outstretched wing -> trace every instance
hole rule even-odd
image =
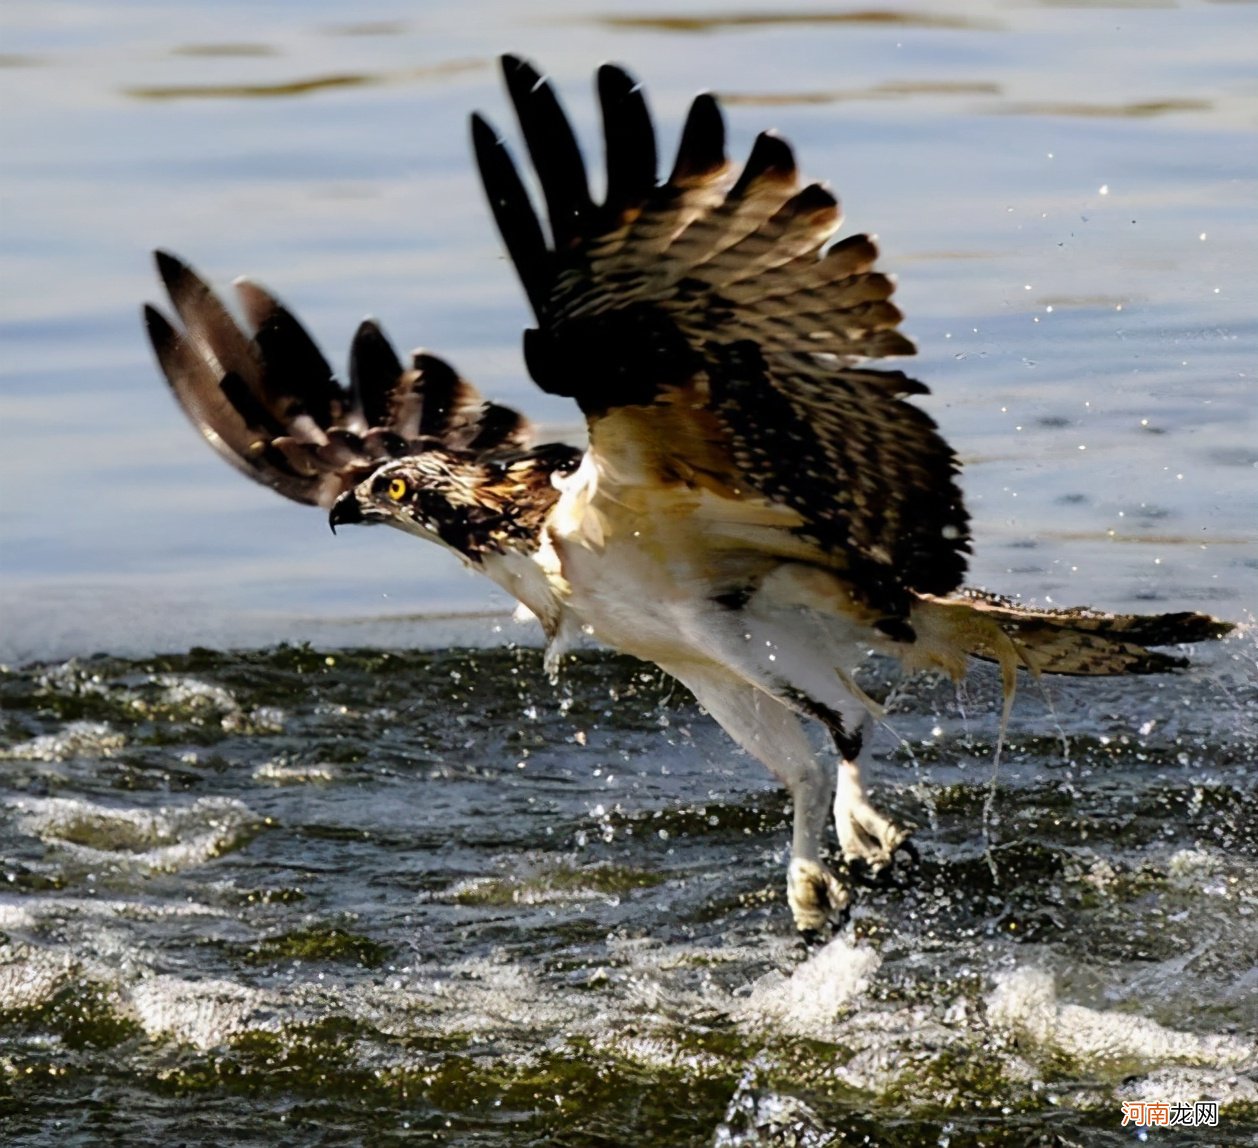
[[[357,330],[350,351],[350,386],[341,384],[319,349],[291,313],[266,290],[244,279],[236,284],[241,307],[253,333],[247,335],[200,276],[175,256],[158,251],[155,261],[183,330],[150,304],[145,309],[146,326],[159,363],[178,402],[205,439],[241,472],[295,501],[330,508],[340,494],[358,484],[382,463],[437,447],[476,456],[525,448],[531,438],[531,426],[517,411],[487,402],[443,360],[419,351],[404,365],[377,324],[366,319]]]
[[[474,147],[493,212],[538,321],[523,344],[530,374],[545,391],[574,397],[588,418],[592,453],[614,471],[629,457],[654,460],[661,481],[685,475],[736,497],[757,496],[795,512],[797,534],[814,545],[821,560],[847,568],[870,603],[902,616],[910,591],[943,594],[961,584],[968,548],[968,520],[955,479],[957,462],[928,415],[903,399],[928,390],[901,372],[860,367],[863,360],[915,351],[897,328],[902,315],[890,301],[894,284],[875,269],[876,247],[862,234],[827,247],[841,220],[836,198],[820,184],[801,186],[790,145],[771,133],[760,134],[740,174],[727,161],[722,113],[712,95],[700,95],[691,107],[670,176],[658,182],[654,130],[640,87],[620,68],[606,64],[597,75],[606,146],[607,191],[603,203],[594,203],[577,141],[549,83],[525,60],[503,59],[506,82],[546,206],[548,236],[502,139],[479,114],[472,121]]]

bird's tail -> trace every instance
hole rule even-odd
[[[1012,695],[1019,667],[1036,676],[1042,673],[1095,676],[1159,673],[1185,667],[1188,659],[1148,648],[1217,639],[1232,630],[1235,625],[1203,614],[1183,612],[1156,615],[1110,614],[1081,608],[1047,609],[1027,607],[981,591],[967,590],[950,597],[922,596],[913,606],[911,622],[917,638],[903,658],[908,668],[941,670],[956,678],[963,676],[968,656],[1000,664],[1007,698]]]

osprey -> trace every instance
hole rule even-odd
[[[1035,610],[962,586],[971,539],[953,453],[928,415],[906,399],[928,389],[899,370],[866,368],[865,361],[913,353],[872,240],[860,234],[829,244],[841,221],[837,199],[817,182],[801,186],[791,146],[773,133],[761,133],[740,172],[727,159],[722,112],[710,93],[693,100],[670,174],[660,181],[653,124],[640,86],[620,67],[605,65],[596,73],[606,152],[606,196],[594,201],[577,141],[549,82],[527,61],[506,55],[502,70],[545,206],[545,227],[503,140],[481,115],[471,117],[472,144],[493,214],[537,320],[523,336],[528,373],[545,392],[573,397],[588,421],[588,449],[538,443],[519,413],[488,402],[446,362],[421,350],[404,363],[374,321],[364,321],[352,341],[347,388],[290,312],[256,283],[236,282],[247,335],[194,270],[161,251],[156,262],[182,329],[148,306],[145,322],[160,365],[179,403],[208,442],[240,471],[291,499],[328,509],[331,524],[384,523],[440,544],[511,593],[541,621],[551,669],[579,634],[654,663],[685,684],[737,744],[764,763],[794,799],[787,900],[800,930],[819,931],[849,903],[849,889],[821,861],[831,808],[844,860],[882,868],[909,835],[868,801],[860,773],[874,706],[852,679],[868,651],[894,656],[907,668],[962,676],[970,656],[1000,663],[1008,711],[1019,667],[1035,675],[1153,673],[1186,663],[1146,648],[1218,637],[1232,627],[1201,614],[1115,615],[1083,610]],[[822,722],[837,748],[838,772],[817,757],[800,718]]]

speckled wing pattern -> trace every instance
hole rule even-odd
[[[536,316],[537,328],[525,333],[525,355],[532,377],[546,391],[574,397],[588,418],[592,451],[610,458],[627,449],[679,458],[679,473],[690,467],[729,492],[768,499],[796,512],[796,534],[814,544],[821,560],[849,569],[857,590],[889,614],[904,615],[913,592],[943,595],[961,584],[969,545],[968,520],[956,482],[956,459],[927,414],[903,399],[927,389],[901,372],[861,367],[863,360],[914,353],[913,345],[900,333],[891,280],[874,269],[876,246],[861,234],[826,247],[841,222],[837,199],[818,183],[801,187],[791,147],[772,133],[760,134],[740,174],[730,167],[720,107],[711,95],[699,95],[689,111],[671,174],[659,182],[653,125],[639,86],[621,69],[607,64],[597,73],[606,147],[607,188],[603,203],[594,203],[578,143],[549,83],[528,62],[505,56],[505,79],[546,206],[547,235],[503,140],[480,115],[473,118],[473,141],[491,207]],[[639,417],[643,409],[661,411],[660,418]]]
[[[350,385],[342,384],[313,340],[288,310],[268,291],[245,279],[235,285],[251,334],[242,329],[216,294],[193,269],[171,254],[158,252],[155,259],[182,330],[151,304],[144,309],[147,330],[163,373],[185,413],[215,450],[243,473],[295,501],[327,508],[384,462],[438,447],[475,460],[525,449],[532,437],[530,425],[518,412],[486,401],[442,359],[419,351],[404,365],[378,325],[370,319],[359,325],[350,350]]]
[[[990,661],[999,661],[1007,639],[1024,667],[1034,673],[1080,676],[1163,673],[1188,666],[1187,658],[1146,648],[1220,639],[1234,628],[1233,624],[1191,611],[1151,615],[1113,614],[1081,607],[1051,608],[1024,605],[1003,596],[968,588],[959,597],[935,605],[965,614],[958,626],[968,634],[963,643],[969,654]],[[988,620],[995,622],[1000,632],[983,624]]]

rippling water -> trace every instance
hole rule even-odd
[[[996,684],[980,670],[962,692],[870,667],[869,689],[890,701],[879,793],[919,829],[920,867],[860,891],[849,929],[811,953],[793,939],[782,895],[786,800],[653,669],[587,650],[551,688],[529,631],[506,621],[503,602],[437,552],[391,532],[343,532],[244,482],[202,448],[163,392],[140,336],[137,302],[156,293],[146,251],[169,245],[221,282],[246,271],[279,290],[337,357],[361,314],[377,313],[400,343],[432,345],[496,398],[524,406],[558,434],[578,434],[571,408],[525,383],[516,345],[525,307],[505,268],[467,158],[465,113],[476,106],[507,122],[491,60],[507,48],[535,56],[557,77],[592,147],[591,67],[613,57],[637,71],[673,131],[691,93],[707,85],[725,96],[736,152],[770,123],[795,142],[808,172],[833,179],[855,229],[877,230],[934,395],[927,404],[963,455],[976,535],[975,581],[997,590],[1117,609],[1199,609],[1250,620],[1258,582],[1256,356],[1253,4],[892,4],[874,8],[541,4],[35,4],[12,0],[0,49],[2,444],[0,675],[0,1138],[6,1144],[838,1145],[1127,1144],[1123,1100],[1217,1100],[1221,1127],[1149,1132],[1151,1143],[1240,1144],[1258,1139],[1258,653],[1252,629],[1206,650],[1176,677],[1024,686],[1007,755],[993,782]]]
[[[1232,1137],[1254,1128],[1258,873],[1255,648],[1251,640],[1222,647],[1192,674],[1157,684],[1159,719],[1132,716],[1125,683],[1073,683],[1022,707],[999,779],[987,844],[977,832],[992,770],[994,680],[979,674],[967,699],[923,683],[895,685],[875,666],[868,685],[891,702],[883,792],[898,811],[922,824],[920,867],[860,891],[851,927],[811,954],[792,937],[782,896],[785,800],[659,673],[603,654],[575,658],[559,688],[546,687],[536,650],[393,652],[283,648],[234,655],[208,651],[136,661],[97,657],[7,673],[0,682],[7,732],[0,983],[8,1143],[100,1143],[107,1132],[188,1144],[446,1141],[473,1144],[749,1144],[1102,1143],[1114,1136],[1123,1099],[1217,1099]]]

